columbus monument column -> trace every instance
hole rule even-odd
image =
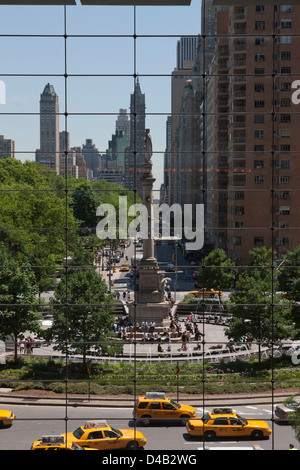
[[[152,140],[148,129],[146,129],[146,134],[144,140],[144,158],[143,171],[141,180],[142,184],[143,204],[147,211],[147,220],[143,220],[144,227],[143,228],[143,255],[138,269],[139,273],[139,288],[136,294],[134,304],[130,306],[130,316],[138,322],[145,321],[154,321],[158,325],[164,325],[169,323],[169,318],[168,314],[169,308],[169,303],[165,301],[163,277],[159,275],[159,268],[157,260],[154,255],[154,229],[153,206],[153,185],[155,181],[152,172]]]

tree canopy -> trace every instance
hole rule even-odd
[[[272,274],[272,259],[270,250],[258,248],[250,252],[250,259],[249,264],[246,270],[240,274],[236,284],[236,290],[232,292],[228,308],[229,312],[233,314],[233,322],[225,334],[232,340],[237,341],[243,336],[247,337],[247,341],[258,343],[259,351],[262,344],[270,346],[277,343],[292,336],[294,332],[291,316],[292,308],[291,302],[284,298],[281,293],[277,293],[278,289],[278,285]]]
[[[15,348],[15,361],[17,358],[17,348],[18,340],[22,339],[24,332],[28,331],[37,333],[41,331],[39,321],[41,317],[40,305],[37,298],[38,290],[34,274],[30,266],[22,265],[24,266],[17,265],[15,261],[4,245],[0,242],[0,302],[1,306],[0,315],[0,339],[3,340],[10,336],[14,340]]]
[[[53,325],[51,329],[51,335],[56,344],[54,349],[62,351],[65,354],[82,354],[83,358],[83,366],[86,362],[86,357],[89,352],[98,348],[101,342],[104,341],[108,333],[112,333],[112,327],[114,322],[114,318],[112,314],[112,309],[115,299],[113,295],[108,293],[106,284],[98,274],[94,268],[73,267],[68,276],[64,275],[55,292],[52,304],[54,316]]]
[[[86,353],[85,339],[94,345],[110,330],[112,318],[110,314],[113,297],[107,293],[106,284],[95,271],[91,252],[103,242],[96,237],[95,228],[97,223],[96,212],[97,206],[102,203],[109,203],[118,209],[120,195],[127,195],[129,205],[134,202],[134,193],[104,181],[89,182],[84,179],[75,179],[69,174],[67,180],[50,169],[31,161],[23,162],[13,159],[0,159],[0,254],[1,258],[0,287],[0,337],[12,336],[16,346],[21,334],[26,331],[38,332],[41,307],[39,296],[49,288],[53,281],[56,271],[60,270],[64,275],[56,290],[53,305],[56,315],[53,333],[58,340],[58,347],[62,347],[63,337],[69,330],[59,331],[68,317],[67,325],[70,329],[72,343],[76,345],[74,350]],[[74,303],[74,307],[67,306]]]

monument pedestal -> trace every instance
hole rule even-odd
[[[143,166],[143,175],[141,179],[143,195],[143,204],[147,210],[147,220],[143,220],[144,227],[143,248],[143,257],[138,268],[139,276],[139,288],[135,295],[135,303],[129,307],[129,311],[132,321],[140,323],[144,320],[148,322],[153,321],[159,326],[168,325],[170,321],[169,318],[169,303],[164,300],[164,291],[159,283],[159,269],[157,261],[154,255],[154,231],[153,208],[153,184],[156,178],[153,178],[151,157],[152,153],[152,143],[148,128],[145,139],[145,162]]]
[[[136,293],[135,304],[130,306],[129,310],[131,319],[139,324],[143,321],[151,322],[150,321],[155,322],[157,326],[169,326],[170,321],[169,318],[169,312],[170,306],[168,302],[164,300],[164,293],[160,290],[158,284],[159,270],[156,258],[151,262],[143,262],[142,260],[139,270],[139,289]]]
[[[154,303],[134,304],[129,306],[129,314],[132,321],[141,325],[142,322],[155,322],[156,326],[169,327],[170,322],[169,313],[170,306],[168,302],[161,302],[159,303]]]

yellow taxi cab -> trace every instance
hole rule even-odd
[[[88,421],[73,432],[65,434],[67,441],[71,441],[82,447],[88,447],[99,450],[109,450],[122,449],[135,450],[143,447],[146,445],[147,441],[142,433],[134,429],[130,430],[126,429],[117,429],[108,425],[105,420],[97,420],[93,421]]]
[[[190,436],[199,437],[204,437],[205,440],[213,440],[217,437],[249,437],[255,439],[262,439],[270,436],[272,431],[267,422],[259,420],[244,418],[235,413],[225,414],[215,413],[207,413],[201,418],[189,420],[186,424],[186,428]]]
[[[71,441],[66,442],[64,436],[60,435],[44,435],[41,439],[34,441],[32,445],[30,450],[50,450],[48,451],[67,450],[95,450],[97,449],[84,448]]]
[[[0,427],[12,426],[10,425],[12,425],[15,418],[15,416],[13,412],[9,410],[5,410],[1,409],[0,412]]]
[[[222,291],[218,291],[213,289],[208,289],[204,288],[196,291],[191,291],[190,290],[189,295],[193,295],[196,297],[208,297],[215,298],[217,295],[218,297],[223,295],[223,293]]]
[[[130,269],[130,268],[129,264],[123,263],[120,267],[120,271],[124,271],[128,272]]]
[[[155,392],[149,392],[144,396],[139,397],[139,398],[132,416],[135,416],[142,421],[143,425],[148,426],[152,420],[170,419],[175,420],[180,420],[182,424],[186,424],[188,419],[196,417],[196,410],[191,406],[178,403],[165,396],[165,393]]]

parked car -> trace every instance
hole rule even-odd
[[[176,268],[174,264],[168,264],[166,267],[165,271],[168,272],[175,272],[176,270]]]
[[[296,397],[289,401],[288,401],[284,404],[277,405],[275,409],[275,415],[282,421],[288,421],[289,417],[290,414],[295,411],[300,407],[300,397]]]

